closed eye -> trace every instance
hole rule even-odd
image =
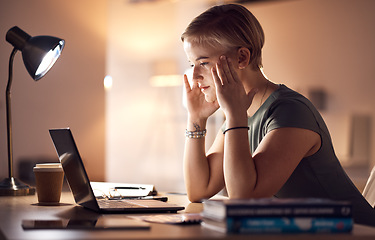
[[[209,64],[209,62],[203,62],[199,64],[199,66],[203,67]],[[194,64],[190,64],[190,66],[192,69],[195,65]]]

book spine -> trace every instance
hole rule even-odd
[[[228,233],[338,233],[351,232],[353,225],[353,220],[350,218],[295,218],[290,218],[227,218],[226,227],[225,231]]]
[[[203,216],[209,218],[220,220],[224,219],[227,217],[333,217],[340,218],[345,217],[350,218],[352,215],[352,209],[351,205],[334,205],[330,206],[285,206],[279,207],[275,206],[269,207],[260,207],[238,206],[233,207],[229,206],[223,211],[212,211],[209,207],[205,207],[203,212]]]

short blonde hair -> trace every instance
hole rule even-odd
[[[187,40],[201,44],[207,44],[213,46],[220,46],[229,49],[243,47],[248,48],[251,54],[250,57],[250,63],[255,67],[262,68],[262,50],[264,43],[264,33],[260,24],[253,14],[249,10],[242,6],[237,4],[226,4],[224,5],[215,6],[207,10],[198,16],[190,23],[181,36],[181,40],[183,41]]]

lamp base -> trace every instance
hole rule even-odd
[[[35,193],[35,188],[31,187],[28,185],[12,177],[10,178],[6,178],[2,181],[0,183],[0,196],[19,196],[34,195]]]

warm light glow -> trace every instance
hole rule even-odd
[[[111,88],[113,84],[113,80],[111,76],[107,75],[104,79],[104,85],[105,89],[111,89]]]
[[[182,85],[183,81],[183,77],[180,75],[157,75],[151,77],[150,82],[151,86],[156,87],[169,87],[178,86]]]
[[[60,44],[59,44],[53,49],[48,52],[43,59],[38,68],[35,74],[36,77],[39,78],[45,75],[54,64],[59,57],[60,56],[63,44],[63,41],[60,41]]]

